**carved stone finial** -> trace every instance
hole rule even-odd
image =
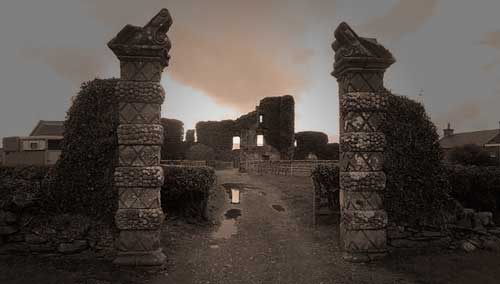
[[[159,13],[152,18],[144,27],[139,27],[130,25],[126,25],[108,44],[108,46],[120,60],[129,57],[145,57],[158,58],[162,66],[167,67],[170,57],[168,53],[171,48],[171,43],[166,33],[172,25],[172,17],[167,9],[162,9]]]
[[[393,55],[375,39],[359,37],[346,22],[342,22],[335,31],[334,34],[336,40],[333,42],[332,47],[335,52],[335,57],[334,70],[332,73],[333,76],[338,77],[343,73],[350,70],[362,69],[365,70],[384,70],[386,69],[395,62]]]

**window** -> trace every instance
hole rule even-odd
[[[259,115],[259,123],[263,123],[263,115],[261,115],[263,114]]]
[[[238,136],[234,136],[233,139],[233,143],[232,150],[239,150],[240,148],[240,137]]]
[[[36,142],[30,142],[30,149],[33,150],[37,150],[38,148],[38,143]]]
[[[297,140],[294,140],[294,147],[297,147]]]
[[[257,136],[257,146],[264,146],[264,135],[260,134],[258,135]]]

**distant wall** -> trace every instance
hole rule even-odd
[[[248,161],[248,160],[244,162],[246,171],[250,173],[265,174],[279,175],[290,176],[309,176],[314,168],[318,165],[337,165],[339,161],[333,160],[288,160],[266,161]]]
[[[176,165],[183,166],[198,167],[207,166],[207,161],[202,160],[198,161],[194,160],[161,160],[161,165]]]

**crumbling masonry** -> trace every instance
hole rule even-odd
[[[171,44],[166,34],[172,23],[172,19],[167,9],[162,9],[145,27],[139,27],[127,25],[107,44],[120,61],[121,76],[114,93],[119,98],[120,122],[118,129],[119,156],[118,166],[115,170],[115,185],[119,195],[119,205],[115,217],[115,223],[120,232],[116,245],[118,253],[115,263],[122,265],[160,265],[166,260],[160,246],[160,230],[164,217],[160,202],[160,192],[163,181],[163,171],[160,165],[160,155],[163,136],[163,129],[160,124],[161,106],[164,100],[165,94],[160,82],[162,71],[168,64]]]
[[[340,185],[341,223],[340,227],[342,248],[344,249],[344,258],[351,261],[368,261],[382,257],[386,254],[387,246],[386,228],[387,224],[387,215],[383,205],[383,194],[386,184],[386,177],[383,171],[385,137],[380,128],[380,123],[385,113],[387,105],[387,91],[383,85],[383,78],[385,70],[395,62],[392,54],[374,39],[360,37],[345,23],[341,23],[335,32],[335,40],[332,46],[335,52],[335,61],[332,75],[337,78],[339,87],[340,111]]]

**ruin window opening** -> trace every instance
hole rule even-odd
[[[257,136],[257,146],[259,147],[264,146],[264,135],[260,134],[258,135]]]
[[[259,123],[263,123],[263,116],[261,113],[259,116]]]
[[[239,150],[240,148],[240,137],[238,136],[233,136],[233,141],[232,150]]]

